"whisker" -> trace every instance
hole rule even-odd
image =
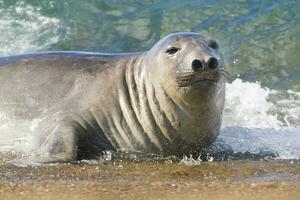
[[[220,76],[221,74],[224,79],[225,77],[225,81],[229,83],[232,83],[232,79],[230,74],[223,68],[218,69],[217,70],[220,74]]]
[[[185,87],[197,82],[200,81],[208,80],[213,81],[217,81],[223,78],[225,81],[226,82],[231,83],[232,81],[230,74],[223,68],[219,68],[212,71],[204,71],[196,73],[194,72],[185,72],[177,73],[176,78],[176,82],[177,86],[181,87]]]

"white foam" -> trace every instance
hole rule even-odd
[[[240,79],[236,79],[233,83],[226,86],[226,103],[221,133],[218,139],[220,144],[229,146],[233,151],[235,153],[241,152],[242,153],[249,152],[255,154],[259,154],[266,151],[274,153],[278,155],[280,159],[300,159],[300,119],[300,93],[292,90],[284,91],[270,90],[269,88],[263,87],[257,82],[253,83],[249,82],[245,82]]]
[[[240,79],[236,79],[230,84],[226,84],[226,101],[223,119],[223,127],[232,126],[237,126],[251,128],[271,128],[275,129],[286,128],[300,128],[300,92],[291,90],[285,91],[272,90],[266,87],[262,87],[260,83],[245,82]]]
[[[236,126],[258,128],[273,128],[277,129],[283,126],[282,122],[278,120],[277,115],[275,114],[271,114],[270,112],[274,106],[268,99],[269,95],[274,92],[267,88],[263,88],[259,83],[244,82],[240,79],[236,79],[232,84],[227,84],[226,89],[226,101],[223,119],[223,127],[230,126]]]
[[[60,20],[54,17],[50,18],[42,15],[39,8],[30,6],[25,4],[24,1],[18,1],[16,5],[6,8],[0,8],[0,55],[7,55],[41,50],[46,49],[52,44],[57,43],[59,39],[58,31],[61,25]]]

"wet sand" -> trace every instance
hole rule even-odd
[[[48,165],[36,167],[27,167],[23,168],[14,166],[6,163],[4,158],[4,161],[0,162],[0,199],[4,200],[8,199],[12,200],[17,199],[27,200],[43,199],[47,200],[54,199],[126,199],[211,199],[300,199],[300,161],[294,160],[285,160],[253,161],[249,160],[231,161],[197,162],[196,164],[187,162],[184,164],[179,162],[165,161],[112,161],[100,163],[89,164],[85,163]]]

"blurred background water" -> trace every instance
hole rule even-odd
[[[230,146],[236,152],[243,151],[258,152],[262,149],[270,149],[277,152],[281,158],[300,158],[300,12],[300,2],[296,0],[239,0],[235,1],[225,0],[189,0],[185,1],[173,0],[146,0],[142,1],[132,0],[122,1],[106,0],[0,0],[0,56],[10,55],[36,51],[71,50],[109,52],[120,52],[145,51],[161,38],[173,32],[191,31],[200,33],[218,40],[226,65],[227,71],[233,75],[235,81],[227,86],[226,105],[222,132],[218,140]]]

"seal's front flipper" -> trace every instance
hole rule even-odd
[[[115,150],[111,143],[105,135],[96,120],[92,117],[78,118],[80,117],[70,117],[67,119],[61,120],[54,125],[52,129],[45,129],[50,131],[45,131],[36,134],[36,140],[34,145],[34,149],[30,157],[26,158],[25,157],[11,164],[18,165],[35,165],[43,163],[53,163],[72,162],[77,160],[86,159],[96,159],[103,154],[104,151],[111,150]],[[42,127],[47,127],[48,124],[45,123],[36,130],[46,130]]]
[[[11,164],[18,166],[30,166],[39,164],[72,162],[77,160],[86,159],[97,159],[106,151],[115,149],[110,141],[104,133],[98,122],[90,112],[80,115],[73,112],[72,114],[59,116],[60,115],[50,115],[39,123],[35,130],[35,138],[33,142],[32,149],[30,156],[17,160],[12,161]]]
[[[35,149],[32,154],[28,159],[28,163],[34,164],[35,163],[50,163],[67,162],[74,161],[77,156],[77,136],[75,131],[73,127],[65,124],[66,123],[60,123],[51,131],[37,136],[37,140],[34,149]]]
[[[76,131],[70,126],[65,123],[58,123],[52,130],[43,132],[36,135],[36,140],[33,145],[33,151],[29,155],[21,156],[23,157],[8,162],[8,163],[18,167],[39,166],[43,164],[52,163],[70,162],[75,160],[77,156],[77,138]]]

